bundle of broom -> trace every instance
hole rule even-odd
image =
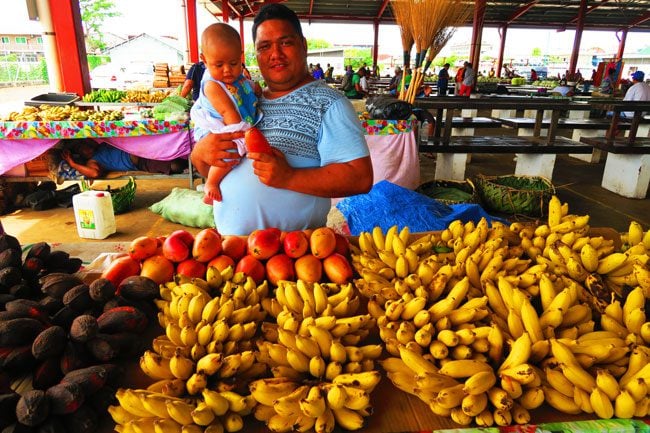
[[[404,100],[406,93],[406,89],[405,85],[406,79],[406,72],[410,65],[410,52],[414,43],[413,34],[411,24],[411,0],[391,0],[391,6],[397,23],[400,29],[400,33],[403,52],[403,68],[402,77],[399,90],[399,99]]]
[[[409,28],[416,46],[415,63],[411,80],[408,90],[400,95],[400,99],[413,103],[418,90],[422,83],[426,71],[435,57],[448,41],[455,31],[455,26],[464,22],[471,12],[471,4],[456,0],[393,0],[393,10],[396,11],[396,4],[399,3],[398,9],[409,9],[409,11],[400,13],[401,18],[410,18],[410,25],[406,20],[402,23],[396,12],[395,16],[400,28],[405,27]]]

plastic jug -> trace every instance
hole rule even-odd
[[[103,239],[116,232],[116,223],[113,208],[112,200],[109,192],[87,191],[73,196],[73,206],[78,234],[81,238],[98,239]]]

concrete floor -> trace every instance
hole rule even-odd
[[[563,202],[569,203],[571,213],[582,215],[587,214],[591,216],[591,226],[611,227],[619,231],[626,231],[632,219],[641,223],[646,230],[650,225],[650,196],[641,200],[627,199],[603,189],[600,184],[605,163],[589,164],[560,154],[557,159],[554,174],[554,183],[558,195]],[[169,222],[149,210],[149,206],[167,196],[174,187],[188,188],[187,180],[138,180],[136,198],[132,210],[116,217],[118,231],[105,241],[129,241],[139,236],[146,235],[156,236],[168,234],[175,230],[183,228],[195,234],[200,230]],[[95,241],[80,238],[77,233],[73,209],[56,209],[44,211],[32,211],[28,209],[21,209],[0,217],[3,226],[6,232],[15,236],[24,244],[42,241],[53,243],[60,242],[84,242]],[[514,155],[474,154],[467,168],[467,174],[470,178],[480,173],[487,175],[498,175],[514,173]],[[432,180],[435,166],[435,156],[430,154],[421,154],[421,182]],[[96,187],[105,188],[108,183],[113,187],[118,187],[126,181],[96,182]]]

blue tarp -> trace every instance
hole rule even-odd
[[[452,221],[459,219],[464,222],[471,221],[477,222],[484,216],[489,223],[496,221],[507,223],[505,220],[491,216],[478,204],[466,204],[446,205],[441,202],[424,195],[384,180],[374,185],[369,193],[348,197],[340,201],[336,206],[346,218],[351,234],[356,235],[363,231],[370,231],[376,226],[380,226],[385,233],[391,226],[396,225],[400,228],[408,226],[411,232],[418,232],[444,230]]]

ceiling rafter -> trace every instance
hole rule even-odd
[[[352,23],[374,24],[379,21],[383,24],[391,24],[395,22],[392,10],[389,6],[390,0],[247,0],[251,8],[242,0],[230,0],[229,16],[233,19],[251,19],[264,4],[283,3],[295,11],[300,18],[309,22]],[[485,15],[484,27],[539,28],[564,28],[575,27],[580,0],[488,0]],[[625,28],[638,32],[650,32],[650,19],[647,14],[650,9],[650,0],[589,0],[589,5],[585,16],[584,29],[614,31]],[[226,0],[203,0],[205,6],[217,19],[221,19],[221,4]],[[470,18],[463,26],[472,26]]]
[[[507,19],[505,24],[507,25],[511,24],[519,18],[525,14],[539,2],[538,0],[534,0],[522,6],[518,9]]]

